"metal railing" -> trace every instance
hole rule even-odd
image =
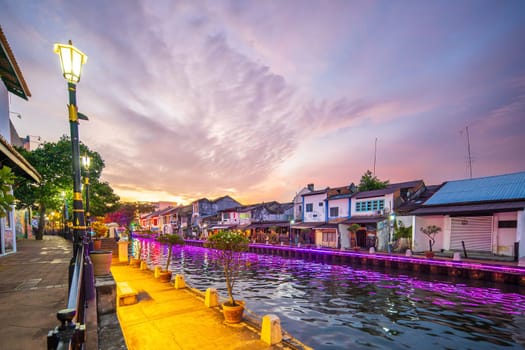
[[[74,254],[69,267],[69,286],[67,308],[57,311],[57,318],[61,324],[48,332],[47,339],[47,350],[84,349],[86,332],[85,323],[85,318],[87,303],[86,293],[88,289],[94,287],[86,284],[87,280],[91,277],[92,269],[87,268],[90,264],[90,260],[87,254],[87,246],[84,242],[74,243]]]

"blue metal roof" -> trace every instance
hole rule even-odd
[[[424,205],[440,205],[454,203],[512,200],[525,199],[525,172],[509,174],[495,176],[446,182]]]

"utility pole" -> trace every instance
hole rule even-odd
[[[375,139],[374,159],[373,171],[373,175],[375,178],[376,164],[377,147],[377,136]]]
[[[472,179],[472,161],[471,157],[470,140],[468,126],[466,126],[466,130],[467,142],[468,160],[469,169],[470,179]]]

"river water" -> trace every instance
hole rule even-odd
[[[235,288],[236,298],[244,300],[248,309],[261,316],[269,313],[278,315],[285,330],[304,343],[316,349],[525,349],[525,289],[522,287],[481,282],[434,280],[432,276],[395,274],[357,267],[326,264],[266,255],[246,253],[244,257],[246,265]],[[202,291],[210,287],[217,289],[222,299],[227,297],[221,270],[210,251],[204,248],[186,246],[173,248],[173,254],[170,270],[184,275],[187,284]],[[165,265],[167,247],[150,240],[144,240],[142,255],[151,267],[156,264]]]

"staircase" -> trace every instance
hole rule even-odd
[[[108,250],[112,251],[113,258],[114,257],[118,257],[118,245],[117,241],[113,238],[104,238],[102,239],[101,240],[101,250]]]

